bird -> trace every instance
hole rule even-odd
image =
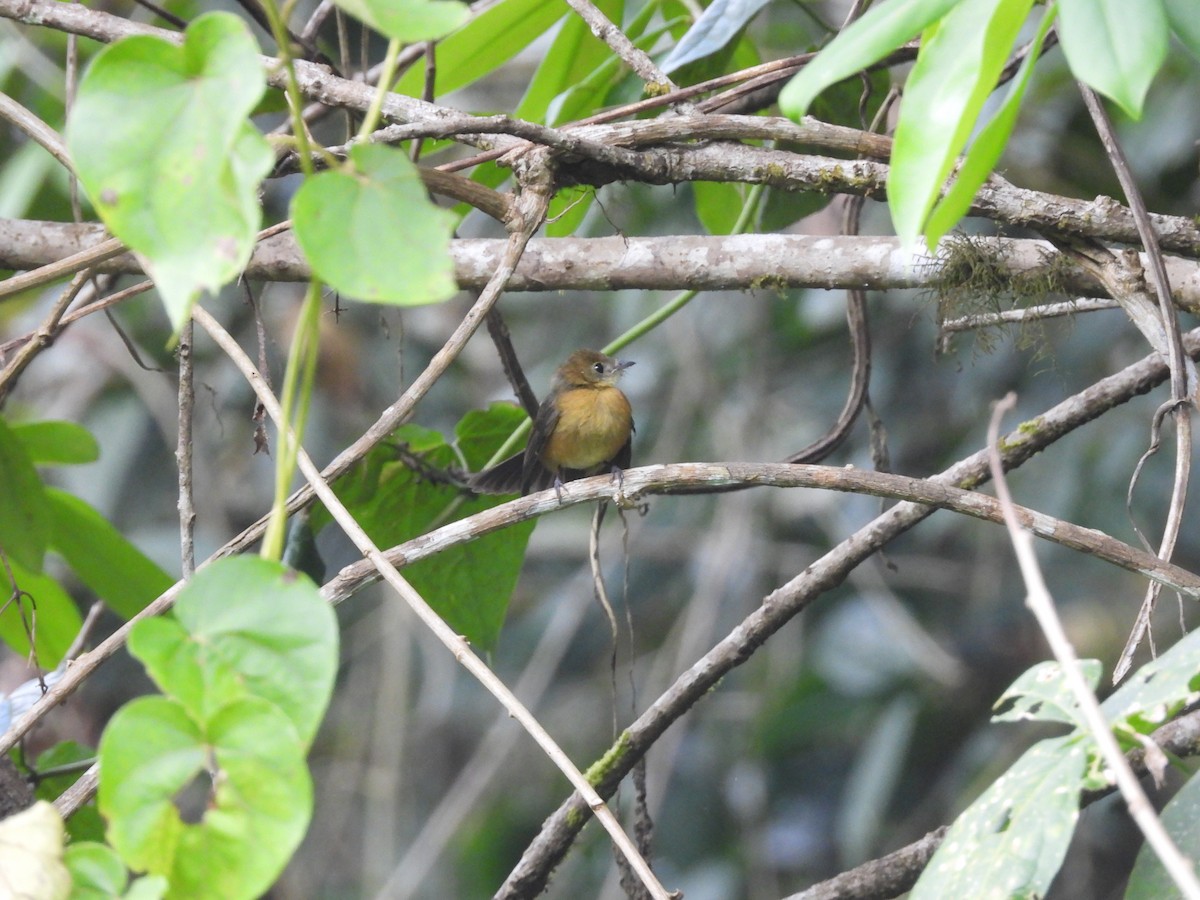
[[[468,484],[476,493],[491,494],[528,493],[553,487],[561,500],[561,489],[564,482],[610,470],[616,473],[630,465],[632,435],[635,429],[630,403],[616,383],[633,362],[618,360],[595,350],[578,349],[556,370],[549,393],[537,410],[530,438],[524,450],[471,477]]]

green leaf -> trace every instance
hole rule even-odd
[[[0,497],[0,548],[10,560],[31,571],[40,571],[49,537],[50,525],[46,510],[46,492],[30,458],[18,435],[0,418]]]
[[[377,31],[389,37],[405,42],[433,40],[442,37],[463,23],[468,15],[468,9],[464,4],[450,0],[335,0],[336,5]]]
[[[969,209],[979,188],[990,175],[1004,150],[1015,126],[1021,103],[1040,54],[1042,44],[1054,21],[1057,9],[1052,5],[1043,15],[1039,28],[999,110],[974,139],[965,159],[956,172],[952,183],[927,220],[924,230],[928,245],[933,246],[956,225]]]
[[[1115,692],[1102,703],[1101,708],[1108,720],[1132,728],[1140,733],[1147,734],[1162,725],[1184,707],[1200,699],[1200,632],[1193,631],[1155,659],[1148,662],[1131,675]]]
[[[202,568],[178,596],[174,620],[150,619],[137,623],[130,635],[129,646],[164,692],[175,695],[190,714],[202,723],[233,700],[247,694],[269,700],[286,714],[304,743],[311,742],[331,696],[337,663],[337,623],[333,612],[310,581],[277,563],[255,557],[234,557]]]
[[[1185,46],[1193,56],[1200,59],[1200,21],[1194,0],[1166,0],[1165,9],[1171,30]]]
[[[451,510],[456,520],[498,505],[505,498],[485,497],[463,500],[458,490],[426,477],[425,473],[460,464],[458,457],[440,434],[413,426],[403,426],[388,441],[369,452],[360,465],[334,483],[334,490],[367,533],[380,547],[394,546],[422,534],[443,521]],[[501,530],[405,567],[402,573],[448,623],[477,646],[490,650],[496,643],[519,572],[534,522],[525,522]],[[523,412],[510,404],[494,404],[489,410],[468,412],[457,428],[457,446],[470,469],[479,470],[525,417]],[[419,469],[410,468],[398,456],[397,444],[422,460]],[[328,512],[314,510],[314,528],[328,521]]]
[[[573,235],[582,224],[596,197],[595,189],[588,187],[560,189],[552,199],[548,209],[545,233],[547,237],[565,237]]]
[[[304,760],[305,747],[290,720],[273,703],[257,698],[242,698],[223,707],[201,728],[178,701],[162,697],[143,697],[130,702],[112,717],[100,744],[99,805],[109,824],[109,840],[130,867],[169,878],[173,895],[228,900],[257,897],[271,885],[299,843],[311,816],[312,788]],[[212,769],[209,800],[198,824],[185,824],[173,799],[197,778],[206,782]]]
[[[938,900],[954,897],[990,900],[1043,896],[1060,867],[1077,820],[1080,785],[1088,755],[1085,746],[1075,735],[1042,741],[1030,748],[954,822],[910,895],[911,900]]]
[[[1160,817],[1169,835],[1184,856],[1193,860],[1200,858],[1200,777],[1193,775],[1162,810]],[[1178,886],[1167,872],[1160,859],[1148,843],[1143,843],[1136,860],[1124,896],[1126,900],[1162,900],[1181,896]]]
[[[68,421],[41,421],[12,424],[12,432],[22,444],[34,464],[81,464],[93,462],[99,458],[99,447],[95,439],[87,429]]]
[[[432,204],[415,168],[402,152],[382,145],[358,144],[349,153],[355,171],[329,170],[306,180],[292,200],[293,227],[298,242],[318,276],[339,291],[359,300],[408,306],[441,301],[453,296],[457,289],[448,247],[456,217]]]
[[[608,46],[594,36],[585,21],[579,15],[567,15],[563,21],[549,49],[542,58],[514,114],[519,118],[545,122],[551,126],[564,121],[559,117],[548,119],[547,114],[554,99],[589,80],[600,68],[609,67],[615,80],[621,62],[612,53]],[[596,5],[611,21],[622,22],[625,0],[600,0]]]
[[[770,0],[713,0],[663,60],[660,65],[664,73],[672,73],[693,62],[714,54],[728,46],[761,10]]]
[[[10,560],[8,569],[0,568],[0,591],[4,597],[11,596],[14,589],[24,592],[20,600],[12,603],[0,614],[0,638],[20,655],[28,654],[30,648],[25,624],[31,625],[35,636],[34,645],[38,663],[44,669],[53,669],[60,663],[81,626],[81,618],[75,602],[56,580],[45,574],[28,571],[14,560]],[[15,586],[9,579],[9,571],[15,580]]]
[[[1140,117],[1145,96],[1151,82],[1165,60],[1169,38],[1168,19],[1162,0],[1142,0],[1133,4],[1126,0],[1059,0],[1060,13],[1059,36],[1073,75],[1118,104],[1126,114],[1135,119]],[[1189,14],[1195,19],[1196,11],[1192,4]]]
[[[887,181],[888,200],[895,229],[903,242],[913,243],[922,232],[925,221],[998,78],[1033,0],[965,0],[925,35],[917,61],[907,81],[894,140],[892,158]]]
[[[438,43],[436,52],[438,65],[437,90],[440,95],[462,88],[489,74],[519,53],[568,12],[559,0],[501,0]],[[422,96],[425,75],[422,66],[413,66],[397,83],[395,92],[412,96]]]
[[[692,185],[695,213],[708,234],[727,235],[731,233],[740,215],[746,200],[743,186],[731,183],[697,182]]]
[[[46,488],[47,509],[51,523],[50,547],[63,557],[77,577],[115,612],[125,619],[131,618],[170,587],[175,580],[131,543],[96,510],[80,498],[55,488]]]
[[[891,0],[873,7],[844,30],[789,82],[780,95],[779,104],[784,114],[795,120],[799,120],[822,90],[868,67],[902,45],[949,12],[960,0]]]
[[[1046,661],[1036,665],[1021,675],[995,703],[994,709],[1005,708],[993,716],[993,721],[1023,721],[1027,720],[1061,722],[1077,727],[1084,727],[1085,723],[1079,711],[1078,704],[1058,661]],[[1102,669],[1099,660],[1080,660],[1085,679],[1093,690],[1099,682]]]
[[[137,36],[122,40],[100,51],[83,79],[67,125],[67,141],[76,169],[92,203],[111,232],[140,255],[163,300],[175,331],[179,331],[201,291],[215,291],[239,275],[248,259],[262,218],[256,189],[274,161],[269,146],[247,118],[263,93],[265,82],[257,45],[243,22],[229,13],[209,13],[195,20],[186,30],[183,47],[152,36]]]
[[[128,885],[128,871],[115,850],[102,843],[91,841],[72,842],[66,849],[64,859],[73,881],[72,900],[105,900],[123,895]]]

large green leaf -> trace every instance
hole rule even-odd
[[[1200,700],[1200,637],[1200,631],[1193,631],[1155,659],[1148,662],[1127,678],[1117,690],[1104,701],[1101,708],[1107,718],[1145,735],[1165,723],[1183,707]]]
[[[33,572],[40,572],[49,536],[50,526],[46,510],[45,489],[23,444],[4,420],[0,419],[0,520],[0,549],[8,559]]]
[[[1165,8],[1171,30],[1196,58],[1200,58],[1200,20],[1194,0],[1166,0]]]
[[[46,488],[47,509],[51,522],[50,547],[62,556],[77,577],[121,617],[129,619],[170,587],[175,580],[130,542],[98,512],[83,500],[56,488]]]
[[[1088,756],[1084,742],[1074,735],[1039,742],[1027,751],[954,822],[911,893],[912,900],[938,900],[969,897],[973,900],[1009,900],[1014,897],[1043,896],[1062,863],[1078,816],[1079,788]]]
[[[406,42],[433,40],[441,37],[460,25],[467,17],[468,11],[465,5],[454,0],[335,0],[336,4],[351,15],[389,37]]]
[[[337,623],[332,611],[309,580],[277,563],[255,557],[236,557],[202,568],[180,594],[175,604],[175,619],[149,619],[136,624],[130,635],[129,646],[164,692],[175,696],[192,716],[203,722],[233,700],[247,694],[267,699],[283,711],[306,746],[312,739],[331,695],[337,663]]]
[[[159,900],[166,895],[168,887],[166,879],[161,876],[145,876],[136,880],[130,887],[128,871],[117,853],[105,844],[89,841],[72,841],[65,850],[64,858],[72,877],[71,900],[111,900],[118,897],[122,900]]]
[[[1065,723],[1081,729],[1085,724],[1074,693],[1058,662],[1048,661],[1039,664],[1025,672],[1004,692],[994,706],[998,711],[992,721],[1020,721],[1029,720]],[[1101,665],[1098,660],[1081,660],[1080,665],[1090,688],[1094,690],[1100,679]]]
[[[113,716],[100,743],[99,807],[109,823],[108,838],[129,867],[169,878],[170,896],[227,900],[258,897],[271,885],[302,838],[312,812],[312,786],[305,764],[305,747],[290,720],[273,703],[251,696],[227,704],[202,724],[195,721],[178,701],[164,697],[143,697],[129,703]],[[173,800],[197,778],[208,782],[211,774],[211,797],[198,824],[185,823]]]
[[[256,189],[274,161],[269,146],[247,118],[263,93],[265,81],[257,45],[242,21],[229,13],[209,13],[195,20],[186,31],[182,47],[151,36],[136,36],[117,42],[99,53],[83,78],[67,126],[67,142],[82,184],[107,227],[141,257],[163,300],[175,330],[182,326],[201,291],[215,291],[239,275],[250,255],[261,218]]]
[[[502,498],[480,497],[464,500],[458,489],[438,482],[427,474],[459,463],[458,457],[440,434],[414,426],[405,426],[395,432],[390,441],[372,450],[360,465],[333,484],[335,492],[378,546],[390,547],[418,536],[444,521],[451,510],[456,520],[502,503]],[[405,567],[402,573],[449,624],[476,645],[490,650],[498,638],[534,523],[525,521]],[[463,418],[457,429],[457,446],[471,469],[479,470],[526,416],[511,404],[496,404],[485,412],[473,411]],[[314,511],[313,525],[315,529],[329,521],[328,513],[321,509]],[[421,461],[417,468],[409,467],[399,449]]]
[[[36,465],[55,464],[81,464],[93,462],[99,458],[99,446],[90,432],[81,426],[69,421],[39,421],[12,424],[13,432],[23,445],[32,462]]]
[[[731,233],[741,214],[746,202],[746,186],[731,183],[717,182],[697,182],[692,185],[695,212],[706,232],[713,235],[727,235]]]
[[[20,655],[27,655],[30,650],[27,627],[32,628],[34,635],[34,648],[39,666],[51,670],[59,664],[81,627],[81,617],[74,601],[58,582],[46,574],[27,570],[14,560],[9,560],[8,568],[0,567],[0,594],[7,599],[18,589],[21,593],[20,598],[9,604],[0,615],[0,638]],[[8,579],[11,572],[15,585]]]
[[[501,0],[437,43],[436,54],[438,67],[437,92],[443,94],[460,89],[491,73],[520,52],[570,11],[558,0]],[[397,83],[396,92],[413,96],[422,96],[425,74],[422,66],[413,66]]]
[[[964,0],[925,34],[917,61],[906,82],[887,181],[888,200],[896,233],[907,243],[913,243],[923,231],[925,221],[976,123],[985,101],[992,92],[1032,4],[1032,0]]]
[[[566,92],[587,81],[599,68],[611,63],[612,72],[617,72],[619,62],[605,44],[593,35],[586,22],[579,15],[568,15],[564,19],[549,49],[542,58],[514,114],[520,118],[542,121],[550,125],[560,124],[564,120],[560,113],[552,119],[547,115],[553,101]],[[619,22],[623,19],[624,0],[600,0],[596,5],[611,21]]]
[[[446,300],[457,291],[448,245],[456,217],[431,203],[415,167],[400,150],[377,144],[358,144],[349,151],[353,171],[329,170],[306,180],[292,201],[293,228],[298,242],[319,278],[349,296],[363,301],[402,305],[414,305]]]
[[[960,0],[891,0],[874,6],[844,30],[789,82],[780,95],[779,102],[781,110],[788,116],[797,120],[805,114],[816,96],[824,89],[868,67],[902,45],[949,12]]]
[[[1200,859],[1200,777],[1193,775],[1168,803],[1161,813],[1162,823],[1175,844],[1184,856],[1192,860]],[[1138,855],[1126,889],[1125,900],[1161,900],[1183,896],[1174,880],[1167,871],[1159,857],[1148,843],[1143,843]]]
[[[1165,60],[1169,38],[1168,18],[1162,0],[1140,0],[1134,4],[1126,0],[1059,0],[1060,14],[1059,32],[1064,52],[1074,75],[1118,104],[1126,114],[1134,118],[1140,117],[1145,96],[1151,82]],[[1194,5],[1190,16],[1197,17]]]
[[[966,214],[978,190],[990,175],[1004,150],[1015,126],[1021,103],[1040,55],[1042,44],[1055,19],[1056,9],[1053,5],[1044,12],[1041,23],[1004,101],[991,120],[975,137],[965,159],[954,174],[953,182],[930,214],[924,228],[927,243],[932,247]]]

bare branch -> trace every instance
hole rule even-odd
[[[520,522],[578,504],[609,498],[635,504],[658,493],[673,493],[680,485],[702,485],[714,488],[733,486],[818,489],[867,494],[951,511],[1003,525],[1003,514],[995,497],[957,487],[937,478],[923,479],[850,467],[779,463],[729,463],[685,463],[624,469],[620,485],[615,490],[610,476],[602,475],[571,482],[561,487],[561,495],[550,489],[500,505],[433,530],[387,551],[384,556],[395,565],[405,567],[450,548]],[[1102,533],[1021,506],[1017,511],[1023,526],[1039,537],[1093,556],[1200,600],[1200,575],[1162,561],[1150,553]],[[366,560],[348,566],[322,588],[324,596],[338,604],[379,578]]]
[[[679,235],[659,237],[539,238],[531,240],[505,288],[509,291],[614,290],[724,290],[808,287],[879,290],[917,288],[936,291],[946,285],[943,264],[954,255],[954,237],[942,243],[936,256],[905,250],[898,238],[879,236],[825,236],[786,234],[720,236]],[[78,266],[96,261],[91,248],[108,245],[101,225],[0,219],[0,267],[19,269],[56,265],[48,280],[58,280],[70,266],[57,264],[67,254],[77,254]],[[1047,241],[971,237],[971,246],[987,256],[995,271],[1013,279],[1052,274],[1062,292],[1106,297],[1109,289],[1092,271],[1066,262]],[[306,281],[311,274],[289,230],[259,242],[246,269],[246,278],[274,281]],[[461,239],[450,242],[458,285],[466,290],[483,288],[504,256],[507,242],[500,239]],[[1186,258],[1166,257],[1177,304],[1188,311],[1200,311],[1200,264]],[[142,269],[130,253],[100,261],[98,271],[115,274],[138,274]],[[8,286],[16,277],[0,284],[0,298],[9,294]]]

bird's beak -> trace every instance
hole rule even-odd
[[[617,360],[614,372],[621,372],[635,364],[635,362],[631,360]]]

